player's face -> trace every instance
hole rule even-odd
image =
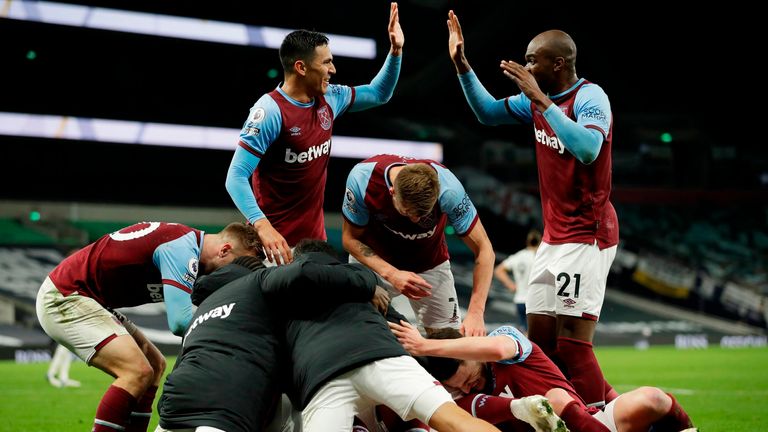
[[[329,83],[332,75],[336,73],[332,55],[328,45],[322,45],[315,48],[315,53],[313,58],[306,63],[307,69],[305,76],[308,84],[307,86],[313,97],[323,95],[327,92]]]
[[[444,385],[461,390],[463,394],[467,394],[483,390],[486,384],[486,378],[483,372],[484,372],[483,363],[474,361],[463,361],[460,365],[455,374],[450,378],[443,382]]]
[[[553,58],[542,44],[535,40],[528,45],[525,57],[525,67],[534,77],[542,91],[549,93],[554,80],[554,65]]]

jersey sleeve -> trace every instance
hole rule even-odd
[[[351,104],[350,111],[360,111],[381,105],[386,103],[391,99],[398,80],[400,71],[402,56],[396,56],[389,54],[380,70],[370,83],[365,85],[355,86],[354,89],[356,97]]]
[[[512,271],[514,267],[516,260],[515,258],[516,254],[514,254],[507,257],[507,258],[502,261],[502,266],[505,270],[510,271]]]
[[[272,143],[278,138],[282,125],[282,119],[280,110],[276,102],[266,93],[257,101],[251,109],[247,118],[241,130],[239,138],[242,147],[244,144],[250,152],[259,157],[262,157]]]
[[[227,190],[236,206],[246,218],[251,223],[265,216],[259,207],[250,184],[250,178],[267,149],[278,138],[282,122],[279,107],[269,95],[263,95],[252,108],[240,134],[239,141],[228,170],[225,185]]]
[[[358,163],[350,172],[347,179],[345,194],[342,209],[343,216],[351,223],[358,226],[367,226],[369,219],[369,213],[365,201],[365,192],[376,163],[371,162],[369,163]]]
[[[532,344],[529,339],[522,334],[518,329],[510,325],[504,325],[494,330],[488,334],[489,337],[494,336],[505,336],[514,340],[518,345],[518,355],[513,358],[498,361],[498,363],[511,364],[519,363],[525,361],[532,352]]]
[[[574,103],[574,113],[578,124],[588,128],[592,128],[598,130],[603,136],[603,138],[607,137],[611,124],[612,114],[609,100],[602,88],[595,84],[591,83],[582,86],[576,96]]]
[[[461,183],[451,171],[437,164],[431,164],[437,170],[440,187],[439,204],[442,212],[446,214],[450,223],[455,229],[457,234],[461,236],[466,235],[473,226],[478,216],[477,211]]]
[[[531,121],[530,104],[527,108],[521,104],[513,104],[510,108],[509,99],[517,99],[521,95],[505,99],[495,99],[485,88],[479,80],[474,71],[470,71],[459,75],[459,80],[466,99],[477,118],[482,124],[491,125],[507,124],[530,123]]]
[[[354,89],[348,86],[342,85],[336,85],[330,84],[328,90],[324,96],[326,101],[330,106],[332,111],[334,120],[344,114],[354,102],[356,97],[356,93]]]
[[[170,330],[175,334],[181,336],[186,329],[193,315],[193,308],[190,296],[198,272],[200,247],[197,243],[195,233],[189,233],[184,236],[169,242],[162,244],[156,248],[153,254],[153,262],[160,271],[163,285],[163,290],[167,313],[167,319]]]

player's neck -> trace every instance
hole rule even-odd
[[[396,178],[398,173],[406,166],[402,165],[399,165],[397,166],[393,166],[389,168],[387,173],[390,184],[394,184],[395,178]]]
[[[550,92],[550,95],[558,95],[568,90],[574,86],[579,80],[575,73],[559,81],[557,87]]]
[[[313,98],[309,94],[303,86],[291,77],[286,79],[281,87],[282,91],[291,98],[299,102],[303,103],[307,103],[312,102]]]

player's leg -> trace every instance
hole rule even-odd
[[[358,368],[341,375],[324,384],[315,394],[302,412],[302,432],[348,432],[352,429],[354,416],[364,409],[368,407],[365,403],[356,389],[353,380],[362,368]],[[361,404],[366,406],[361,409]]]
[[[112,314],[93,299],[77,295],[63,296],[56,288],[50,279],[46,278],[38,294],[36,307],[38,318],[43,328],[49,336],[75,353],[89,365],[96,367],[117,378],[103,397],[97,409],[93,432],[124,430],[127,424],[129,416],[138,399],[151,383],[153,373],[148,361],[124,326],[115,319]]]
[[[150,342],[146,336],[129,320],[119,312],[113,311],[114,315],[123,325],[132,337],[152,368],[153,374],[151,383],[143,394],[139,397],[136,405],[130,415],[130,420],[126,432],[144,432],[146,431],[150,421],[155,397],[166,368],[166,362],[165,358],[156,346]]]
[[[500,431],[496,427],[482,420],[475,418],[452,402],[444,402],[430,417],[429,426],[441,432],[480,431]]]
[[[62,380],[60,372],[62,369],[62,364],[70,358],[71,354],[67,348],[58,343],[55,349],[46,375],[49,383],[55,387],[63,387],[64,383]]]
[[[624,393],[615,400],[615,407],[613,413],[613,417],[619,432],[647,431],[652,426],[655,431],[677,432],[694,426],[687,414],[672,396],[655,387],[640,387],[640,388]]]
[[[592,340],[603,303],[607,276],[616,252],[616,247],[600,250],[597,244],[565,244],[554,246],[557,251],[558,259],[550,268],[555,276],[557,325],[558,334],[557,345],[558,356],[567,368],[567,375],[578,392],[589,406],[601,407],[605,405],[605,390],[611,386],[606,386],[603,375],[593,351]]]
[[[133,339],[130,335],[121,335],[105,341],[105,345],[97,347],[97,351],[90,360],[89,364],[106,372],[116,378],[102,399],[97,410],[95,424],[93,432],[123,430],[128,430],[129,420],[139,401],[153,383],[154,377],[154,372],[149,362]]]
[[[571,430],[576,431],[607,432],[616,432],[591,415],[587,410],[585,405],[571,396],[568,392],[560,388],[555,388],[550,390],[546,393],[546,397],[554,410]]]

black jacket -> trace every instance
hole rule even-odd
[[[287,377],[290,367],[283,353],[282,332],[285,319],[299,317],[340,301],[371,301],[377,277],[369,270],[359,265],[329,266],[317,263],[308,257],[286,266],[259,270],[254,273],[234,264],[223,267],[210,275],[199,279],[194,288],[201,293],[210,293],[200,304],[185,335],[182,352],[167,379],[158,406],[161,426],[167,429],[190,428],[206,425],[233,432],[258,431],[271,419],[273,404],[282,391],[281,383]]]
[[[320,387],[335,377],[348,371],[380,359],[399,356],[408,354],[388,328],[387,321],[374,307],[370,302],[364,303],[344,303],[337,306],[328,305],[331,309],[319,309],[307,317],[288,321],[286,325],[286,341],[288,345],[293,366],[292,375],[293,391],[291,397],[295,406],[302,411]],[[314,257],[319,263],[342,265],[328,255]],[[390,307],[390,313],[397,313]]]

